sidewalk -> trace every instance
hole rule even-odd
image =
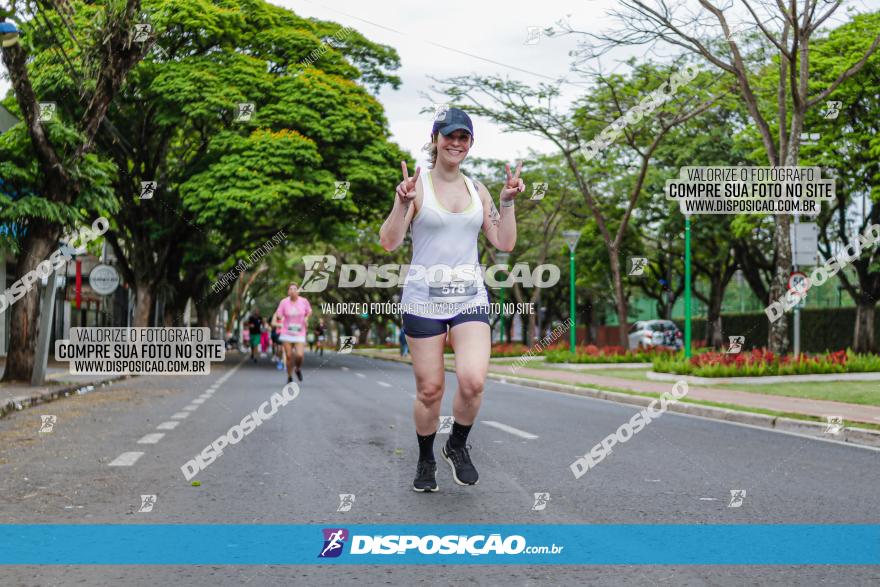
[[[12,411],[19,410],[56,399],[61,396],[92,391],[95,387],[128,377],[124,375],[119,376],[69,375],[69,362],[62,362],[50,361],[47,367],[47,379],[45,384],[41,386],[33,386],[26,382],[0,382],[0,417]],[[0,357],[0,378],[5,368],[5,357]]]
[[[830,416],[841,416],[847,420],[876,424],[880,424],[880,407],[831,401],[789,397],[689,385],[688,399],[699,400],[769,410],[777,412],[801,414],[823,418]],[[643,381],[596,375],[585,372],[575,372],[568,370],[554,370],[523,367],[512,372],[509,366],[490,365],[490,372],[502,375],[513,375],[563,383],[600,386],[637,392],[659,394],[670,390],[673,384],[665,382]]]

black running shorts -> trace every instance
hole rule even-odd
[[[451,328],[464,322],[477,321],[490,324],[488,306],[477,306],[450,318],[444,319],[429,318],[417,316],[407,313],[403,313],[403,330],[406,335],[415,338],[425,338],[447,333],[447,328]]]

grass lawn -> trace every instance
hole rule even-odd
[[[608,367],[610,368],[580,369],[561,369],[551,364],[540,363],[535,365],[525,365],[525,367],[558,372],[569,372],[580,373],[588,375],[594,375],[644,381],[648,380],[646,375],[647,369],[627,369]]]
[[[880,381],[830,381],[828,382],[800,382],[746,385],[719,385],[714,387],[756,393],[813,399],[836,401],[863,405],[880,406]]]
[[[864,405],[880,406],[880,381],[829,381],[827,382],[804,382],[776,383],[745,385],[739,384],[700,386],[694,387],[710,387],[720,389],[727,389],[762,394],[835,401]],[[609,368],[579,371],[585,374],[641,381],[647,381],[647,369],[622,369]],[[544,370],[554,370],[551,364],[529,365]]]

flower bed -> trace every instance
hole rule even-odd
[[[545,361],[549,363],[632,363],[651,362],[655,357],[671,355],[671,351],[657,350],[641,350],[633,351],[627,350],[620,346],[612,346],[600,348],[594,345],[587,345],[581,347],[577,347],[574,355],[567,349],[556,349],[545,354]]]
[[[491,357],[495,358],[498,357],[518,357],[524,355],[528,352],[529,348],[521,344],[503,343],[505,344],[497,344],[492,346],[491,353]],[[533,351],[533,354],[541,354]]]
[[[730,354],[713,351],[702,353],[687,360],[681,354],[662,356],[656,356],[653,360],[653,371],[707,377],[764,376],[864,372],[880,371],[880,356],[871,354],[857,354],[850,351],[837,351],[824,354],[808,355],[803,354],[797,358],[790,355],[779,356],[765,349],[755,349],[750,352]]]

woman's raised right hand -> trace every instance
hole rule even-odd
[[[409,178],[407,165],[405,161],[401,161],[401,165],[403,178],[403,181],[397,186],[396,193],[402,204],[407,206],[416,198],[416,187],[420,172],[420,167],[416,167],[415,175],[411,178]]]

